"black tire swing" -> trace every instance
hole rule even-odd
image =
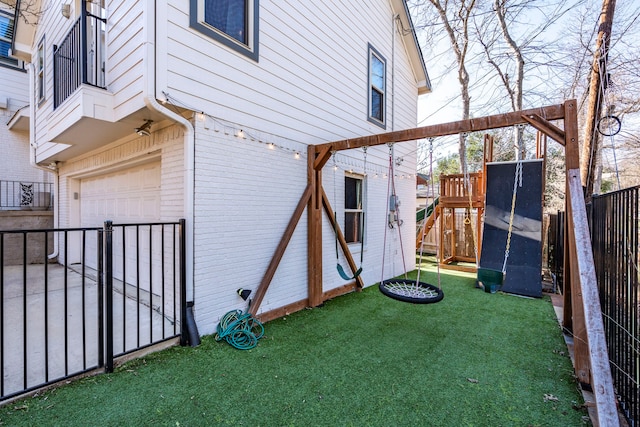
[[[389,202],[388,204],[387,227],[385,227],[382,265],[382,277],[384,277],[385,249],[386,245],[387,229],[392,229],[397,227],[402,255],[404,270],[404,278],[395,278],[380,281],[379,289],[382,294],[388,297],[402,302],[406,302],[416,304],[425,304],[436,303],[440,301],[444,298],[444,293],[440,287],[424,282],[420,281],[420,268],[418,267],[417,279],[413,280],[407,278],[406,268],[400,227],[403,221],[399,220],[398,203],[395,189],[394,174],[393,151],[393,144],[389,144],[389,165],[387,198]],[[420,258],[420,265],[422,261],[422,245],[421,243]],[[432,140],[430,140],[430,154],[432,151]],[[439,279],[439,266],[438,268],[438,281]]]

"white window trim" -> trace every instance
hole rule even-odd
[[[367,69],[368,73],[367,78],[367,96],[368,100],[367,105],[367,120],[379,126],[384,129],[386,129],[386,103],[387,99],[386,84],[387,75],[386,64],[386,59],[381,55],[379,51],[370,44],[368,46]],[[372,68],[371,70],[372,58],[374,56],[384,64],[384,73],[385,89],[383,90],[374,86],[371,78]],[[382,93],[382,116],[383,120],[382,121],[372,116],[372,101],[371,92],[374,87]]]
[[[356,245],[359,253],[359,249],[362,245],[362,240],[366,241],[366,199],[367,193],[366,186],[367,188],[366,176],[364,175],[349,172],[345,172],[344,177],[346,183],[346,178],[351,178],[356,179],[362,181],[361,209],[347,209],[345,205],[344,210],[344,215],[343,222],[342,226],[346,228],[346,213],[354,213],[361,212],[364,219],[364,226],[361,232],[361,240],[346,243],[351,247],[353,245],[355,249]],[[344,187],[344,195],[346,198],[346,184]],[[351,249],[352,253],[354,252],[354,249]]]
[[[252,59],[257,62],[259,57],[259,0],[248,0],[249,9],[247,15],[247,45],[233,38],[211,25],[205,22],[204,7],[204,0],[190,0],[190,27],[214,39],[227,47]]]
[[[36,76],[36,88],[37,102],[41,103],[46,100],[46,59],[45,38],[43,37],[37,46],[36,66],[35,70]]]

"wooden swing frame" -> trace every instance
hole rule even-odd
[[[577,100],[568,100],[561,104],[410,129],[308,146],[307,184],[253,298],[249,312],[265,322],[308,307],[317,307],[328,299],[365,287],[360,275],[354,281],[338,288],[323,293],[322,211],[325,211],[337,235],[340,246],[352,271],[357,269],[343,234],[335,220],[335,216],[322,184],[322,170],[333,152],[379,145],[481,131],[523,124],[528,124],[565,147],[566,197],[564,275],[564,313],[563,326],[573,331],[574,339],[574,365],[577,377],[580,382],[591,386],[595,394],[598,417],[602,425],[617,425],[617,411],[602,320],[584,198],[580,175],[577,111]],[[258,310],[298,223],[306,208],[308,221],[308,295],[306,299],[275,310],[257,315]],[[564,129],[560,129],[550,121],[564,120]]]

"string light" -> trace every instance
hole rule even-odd
[[[252,131],[247,130],[224,120],[213,116],[203,111],[199,111],[171,96],[168,92],[162,91],[162,99],[159,100],[163,104],[169,103],[176,107],[189,109],[195,112],[193,117],[198,122],[202,122],[205,129],[212,129],[213,131],[236,137],[239,139],[254,141],[266,145],[268,149],[275,150],[276,148],[292,152],[293,157],[297,160],[306,155],[306,150],[308,145],[291,139],[281,137],[264,132]],[[386,168],[381,165],[367,165],[367,173],[365,173],[362,160],[348,154],[343,153],[339,156],[342,167],[335,163],[333,167],[334,171],[341,169],[350,173],[360,173],[367,178],[371,173],[375,179],[382,176],[387,179]],[[396,164],[403,162],[404,158],[398,157],[395,161]],[[299,146],[305,146],[304,151],[290,144],[295,144]],[[402,177],[408,176],[409,178],[414,175],[403,175]],[[284,143],[277,143],[273,141],[282,141]]]

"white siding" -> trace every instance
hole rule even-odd
[[[29,85],[27,72],[0,66],[0,97],[7,98],[7,108],[0,109],[0,153],[0,180],[13,181],[51,182],[52,178],[51,174],[30,165],[30,158],[29,135],[28,131],[17,131],[9,130],[7,124],[18,110],[24,108],[28,114],[29,107],[28,102]]]
[[[99,106],[94,107],[81,104],[82,97],[72,96],[54,112],[53,104],[54,84],[53,61],[53,46],[61,44],[80,14],[80,5],[85,2],[73,2],[71,19],[66,19],[60,14],[59,7],[45,7],[37,29],[33,49],[33,57],[35,62],[37,44],[45,37],[45,77],[46,95],[45,100],[37,105],[36,142],[43,147],[48,141],[48,131],[54,130],[53,134],[59,134],[58,128],[68,126],[77,119],[78,113],[91,117],[95,115],[103,119],[118,121],[145,107],[144,101],[145,51],[145,38],[151,36],[145,32],[146,26],[144,20],[147,16],[143,11],[145,2],[135,1],[112,1],[106,3],[106,53],[105,66],[106,88],[105,93],[113,97],[106,104],[114,110],[106,114],[99,112]],[[101,99],[98,104],[105,104],[105,100]],[[77,113],[81,107],[83,112]]]
[[[149,36],[146,31],[144,6],[148,3],[141,1],[126,1],[116,0],[107,2],[107,41],[106,70],[107,88],[114,96],[114,104],[115,120],[119,120],[144,107],[144,76],[145,72],[144,55],[145,38]]]
[[[150,42],[158,51],[157,92],[165,91],[171,96],[169,108],[182,108],[211,115],[203,121],[195,119],[194,210],[194,251],[195,312],[200,334],[212,333],[220,317],[229,310],[247,307],[235,292],[240,287],[256,290],[307,183],[307,145],[393,130],[415,127],[418,90],[401,39],[393,34],[393,12],[387,0],[356,2],[321,0],[314,2],[260,2],[260,55],[258,63],[228,49],[189,27],[188,0],[157,0],[157,41],[147,33],[145,2],[107,2],[107,86],[114,95],[115,120],[142,108],[145,50]],[[83,178],[131,166],[155,156],[161,159],[161,194],[159,219],[173,221],[184,215],[185,186],[184,135],[180,126],[154,122],[154,131],[148,139],[132,135],[63,163],[60,170],[60,227],[81,224],[79,203],[72,198]],[[363,278],[368,286],[380,280],[383,251],[385,251],[385,277],[404,272],[398,230],[389,230],[385,247],[387,199],[388,146],[369,149],[366,207],[367,218],[366,241]],[[307,298],[307,216],[305,212],[300,220],[259,311],[268,311]],[[401,200],[402,238],[407,269],[413,269],[415,141],[395,145],[395,156],[404,158],[396,172],[396,189]],[[367,79],[369,42],[385,57],[387,63],[386,130],[367,121]],[[344,284],[336,272],[334,235],[326,217],[323,226],[324,291]],[[348,168],[363,174],[363,150],[351,150],[337,154],[340,168],[336,173],[337,210],[342,224],[344,171]],[[66,25],[58,16],[45,19],[41,34],[47,33],[47,52],[68,30],[53,31],[51,25]],[[331,202],[334,194],[331,161],[324,171],[325,188]],[[46,127],[46,112],[52,108],[49,98],[41,108],[38,129]],[[234,135],[240,128],[246,132],[246,139]],[[266,142],[273,142],[276,149],[269,149]]]
[[[326,0],[313,2],[260,2],[260,59],[256,62],[228,49],[206,36],[190,28],[188,12],[184,1],[168,0],[167,26],[158,26],[158,46],[166,46],[166,53],[159,51],[163,63],[168,64],[167,73],[158,73],[158,89],[165,90],[180,103],[198,111],[203,111],[241,125],[251,123],[253,127],[307,143],[318,143],[350,137],[383,132],[381,128],[367,121],[367,44],[371,43],[387,60],[388,74],[387,103],[388,131],[392,120],[391,92],[393,21],[393,12],[387,0],[375,0],[356,4]],[[414,127],[416,115],[416,82],[409,78],[410,68],[395,80],[396,104],[409,104],[395,109],[395,127]],[[408,59],[401,42],[396,35],[395,63],[398,69],[408,67]]]

